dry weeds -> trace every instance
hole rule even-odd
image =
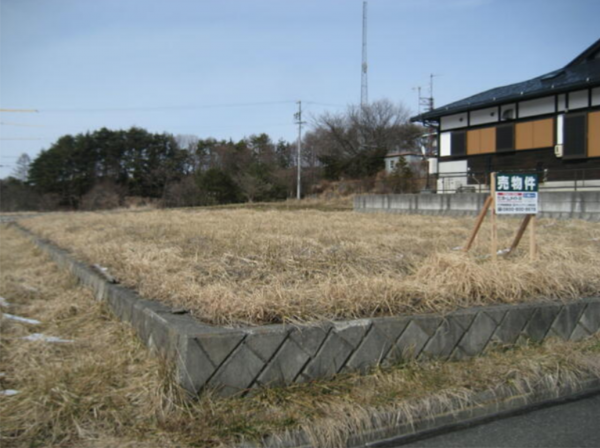
[[[111,214],[101,213],[57,214],[23,220],[25,226],[75,253],[81,259],[104,266],[124,284],[137,290],[144,296],[189,309],[201,320],[216,324],[258,324],[428,312],[444,312],[466,306],[548,299],[568,300],[598,294],[600,290],[600,228],[598,224],[575,220],[569,221],[539,220],[539,261],[531,264],[525,249],[495,263],[488,258],[488,228],[484,228],[472,253],[466,255],[455,249],[465,243],[474,222],[474,218],[458,218],[333,212],[325,213],[314,210],[210,210],[194,209]],[[518,224],[516,219],[500,219],[500,239],[508,247]]]
[[[365,377],[352,375],[283,389],[264,390],[249,398],[214,399],[208,394],[193,402],[185,401],[171,380],[169,369],[157,359],[152,358],[126,325],[115,320],[86,290],[75,285],[71,278],[15,231],[0,228],[0,295],[11,303],[8,312],[43,321],[38,327],[2,320],[2,349],[0,389],[15,389],[21,392],[11,397],[0,396],[0,420],[2,428],[2,446],[114,447],[230,446],[244,439],[257,439],[289,430],[306,429],[317,447],[335,447],[358,430],[367,430],[378,424],[409,421],[453,404],[469,405],[473,393],[508,384],[522,388],[545,386],[558,387],[591,375],[600,376],[600,341],[598,337],[579,344],[554,342],[543,346],[526,346],[506,352],[499,351],[464,362],[412,364],[376,371]],[[26,341],[19,338],[34,332],[75,340],[71,345]]]

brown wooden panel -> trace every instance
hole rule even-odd
[[[588,114],[588,157],[600,157],[600,111],[596,112],[592,112]]]
[[[496,151],[496,127],[492,127],[488,128],[481,129],[481,134],[480,153],[491,153]]]
[[[517,123],[515,127],[515,148],[518,150],[533,149],[533,122],[525,122],[523,123]]]
[[[489,183],[489,171],[506,171],[529,170],[544,173],[549,170],[544,176],[547,176],[547,181],[571,181],[575,179],[600,179],[600,157],[572,159],[558,158],[554,155],[554,148],[528,150],[505,153],[486,154],[475,157],[467,157],[468,166],[474,179],[469,178],[469,184],[477,185],[476,177],[481,184]]]
[[[473,155],[481,153],[481,130],[472,130],[467,132],[467,155]]]
[[[554,147],[554,119],[550,118],[551,119],[539,120],[533,122],[533,148],[537,148]]]

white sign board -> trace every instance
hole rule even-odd
[[[496,192],[496,214],[538,214],[538,192]]]
[[[538,214],[538,178],[536,174],[516,174],[498,173],[496,177],[496,184],[495,207],[497,214]]]

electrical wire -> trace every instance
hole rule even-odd
[[[64,113],[97,112],[142,112],[146,111],[150,112],[154,111],[175,110],[194,110],[203,109],[226,108],[264,106],[286,104],[295,103],[295,101],[289,100],[283,100],[281,101],[249,102],[247,103],[228,103],[216,104],[194,105],[157,106],[124,107],[114,108],[88,108],[66,109],[40,109],[40,112],[53,113]]]
[[[0,125],[16,126],[23,127],[45,127],[47,126],[39,125],[26,124],[20,123],[4,122],[0,122]]]

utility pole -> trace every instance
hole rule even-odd
[[[302,106],[301,101],[297,101],[298,107],[298,112],[294,114],[296,121],[295,123],[298,125],[297,155],[297,200],[301,200],[301,173],[302,161],[301,157],[302,141],[302,125],[306,123],[302,121]]]

